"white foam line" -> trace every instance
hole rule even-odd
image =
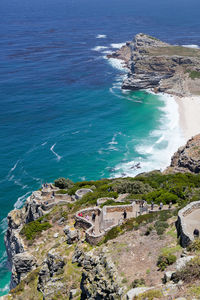
[[[56,156],[58,161],[61,161],[59,160],[63,157],[59,155],[54,151],[54,148],[56,144],[56,143],[53,145],[52,146],[50,149],[51,152]]]
[[[110,177],[114,177],[127,176],[134,176],[139,173],[144,172],[150,171],[154,169],[159,169],[164,170],[170,163],[171,157],[178,148],[185,143],[185,140],[179,124],[179,115],[178,106],[174,98],[171,96],[163,94],[164,95],[160,95],[160,99],[164,102],[164,107],[159,108],[163,113],[160,119],[160,124],[159,128],[150,133],[149,137],[148,137],[138,145],[135,148],[135,150],[138,154],[134,161],[130,161],[125,163],[120,163],[115,166],[115,170]],[[139,163],[139,168],[134,168],[134,166]],[[126,152],[125,155],[126,158]]]
[[[103,34],[99,34],[95,37],[98,39],[102,39],[107,37],[107,35]]]
[[[29,194],[30,196],[30,192],[27,192],[27,193],[18,198],[15,204],[14,203],[14,208],[17,209],[21,208],[24,203],[24,202],[28,196]]]
[[[106,46],[97,46],[91,49],[94,51],[99,51],[97,52],[104,50],[104,49],[108,49],[108,47]]]
[[[4,288],[0,288],[0,292],[4,292],[9,291],[9,284],[10,283],[6,284]]]
[[[188,48],[199,49],[200,47],[197,45],[192,44],[190,45],[181,45],[184,47]]]
[[[126,45],[126,42],[122,43],[114,43],[110,44],[111,47],[115,49],[119,49],[123,46]]]

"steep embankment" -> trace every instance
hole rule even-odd
[[[132,42],[127,43],[125,46],[112,55],[113,58],[119,58],[124,60],[129,69],[128,77],[124,81],[122,87],[124,89],[136,90],[145,89],[154,89],[155,92],[163,92],[180,96],[184,96],[192,94],[200,94],[200,49],[193,49],[180,46],[173,46],[157,39],[144,34],[137,34]]]
[[[177,152],[172,157],[170,166],[166,169],[164,173],[180,172],[183,173],[187,172],[196,173],[200,173],[200,134],[199,134],[194,137],[193,137],[189,140],[188,141],[185,146],[179,148]]]

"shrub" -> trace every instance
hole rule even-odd
[[[61,189],[63,189],[67,188],[67,189],[71,188],[74,184],[71,180],[67,178],[68,179],[64,178],[59,178],[54,181],[55,186]]]
[[[20,232],[20,234],[25,236],[27,240],[31,240],[35,239],[36,236],[44,230],[46,230],[52,227],[52,225],[48,222],[42,222],[44,218],[42,217],[34,221],[33,221],[29,223],[24,225],[24,226]]]
[[[138,287],[145,286],[145,282],[144,278],[139,278],[141,279],[136,279],[132,282],[131,286],[133,287],[131,288],[137,288]]]
[[[198,279],[199,279],[200,273],[200,257],[198,256],[186,263],[185,267],[184,267],[179,271],[176,272],[175,276],[175,280],[177,281],[182,280],[187,283],[192,282]]]
[[[159,270],[164,271],[166,267],[172,264],[176,261],[176,256],[172,254],[169,254],[165,255],[160,255],[158,258],[157,265],[159,269]]]
[[[61,189],[57,191],[56,190],[55,194],[67,194],[67,191],[63,189]]]
[[[187,250],[192,252],[199,251],[200,251],[200,239],[197,239],[195,240],[191,243],[188,245]]]
[[[155,222],[154,226],[158,235],[162,235],[169,226],[167,222],[158,220],[158,221]]]
[[[140,181],[122,180],[124,181],[115,181],[117,182],[113,185],[113,189],[119,193],[125,193],[138,194],[142,194],[147,193],[152,191],[152,189],[150,185],[146,183],[144,183]]]
[[[119,227],[121,226],[117,226],[113,228],[104,236],[104,238],[103,242],[105,243],[109,240],[111,240],[115,238],[121,234],[122,232],[121,228]]]
[[[161,291],[157,290],[150,290],[148,291],[147,291],[135,297],[134,299],[141,300],[152,300],[156,298],[159,299],[161,299],[163,295],[162,295]]]

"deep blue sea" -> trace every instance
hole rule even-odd
[[[6,256],[3,238],[6,227],[6,215],[11,209],[20,207],[31,192],[40,187],[41,183],[53,181],[57,177],[64,176],[76,181],[87,179],[133,175],[139,172],[163,168],[169,163],[171,155],[183,141],[178,121],[178,108],[173,98],[155,95],[145,92],[122,92],[120,86],[126,72],[118,61],[106,59],[106,55],[120,47],[120,44],[132,39],[136,33],[143,32],[157,37],[172,44],[187,45],[200,45],[200,0],[106,0],[1,0],[0,5],[0,133],[0,164],[1,168],[0,189],[0,295],[7,293],[10,276],[6,263]],[[134,165],[140,163],[141,169],[137,170]]]

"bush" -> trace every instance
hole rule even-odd
[[[115,238],[121,234],[122,232],[121,228],[119,227],[121,226],[117,226],[113,228],[104,236],[103,242],[105,243],[109,240],[111,240]]]
[[[174,263],[175,261],[176,263],[176,256],[172,254],[168,254],[166,255],[160,255],[158,258],[157,265],[159,268],[159,270],[164,271],[166,267]]]
[[[187,283],[192,282],[199,279],[200,273],[200,257],[195,257],[195,258],[189,261],[181,270],[176,272],[175,277],[175,281],[183,280],[183,281]]]
[[[187,250],[192,252],[199,251],[200,251],[200,239],[197,239],[195,240],[191,243],[188,245]]]
[[[57,191],[56,190],[55,194],[67,194],[67,191],[63,189],[61,189]]]
[[[161,299],[163,296],[161,292],[162,291],[156,290],[150,290],[148,291],[147,291],[135,297],[134,299],[141,300],[152,300],[156,298],[159,299]]]
[[[155,222],[154,226],[158,235],[162,235],[169,226],[167,222],[158,220],[158,221]]]
[[[55,186],[61,189],[63,189],[68,188],[66,189],[72,188],[72,187],[74,184],[71,180],[67,178],[68,179],[64,178],[59,178],[54,181]]]
[[[133,287],[131,288],[137,288],[138,287],[145,286],[145,282],[144,278],[139,278],[141,279],[136,279],[132,282],[131,286]]]
[[[138,194],[142,194],[147,193],[152,191],[152,189],[150,185],[146,183],[140,182],[142,181],[137,181],[125,180],[121,181],[119,180],[118,182],[117,180],[113,186],[113,189],[119,193],[125,193]]]
[[[33,221],[29,223],[24,225],[24,226],[20,232],[20,234],[25,236],[27,240],[31,240],[35,239],[36,236],[43,231],[48,229],[52,227],[52,225],[48,222],[42,222],[44,218],[42,217],[34,221]]]

